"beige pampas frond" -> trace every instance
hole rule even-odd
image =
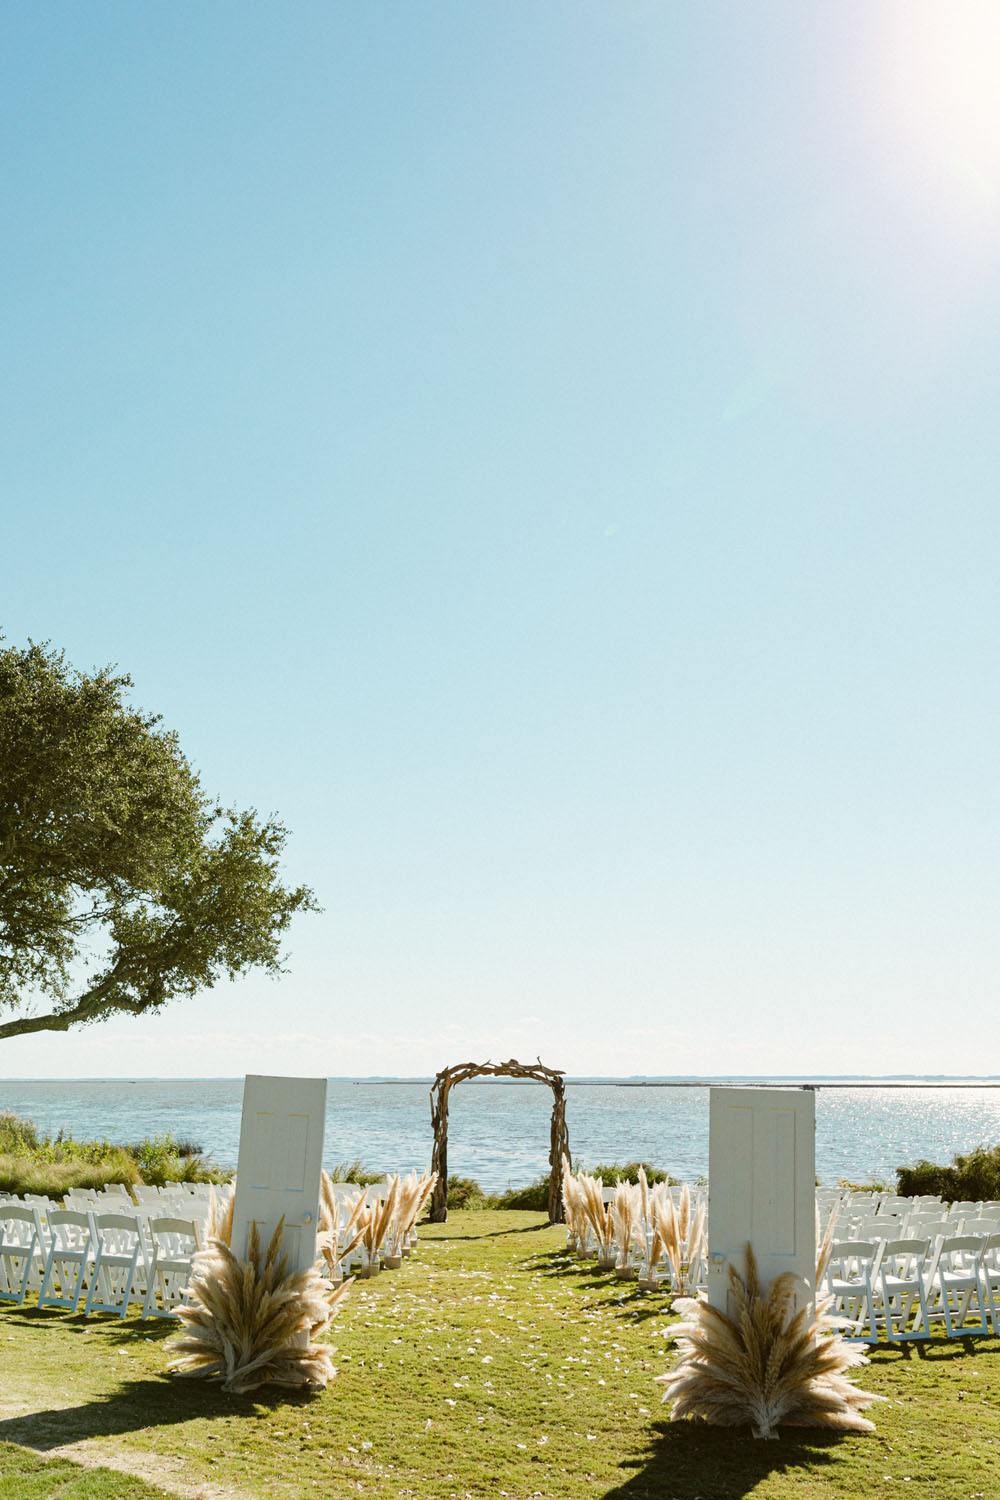
[[[334,1290],[313,1267],[288,1275],[286,1258],[280,1254],[284,1225],[282,1218],[275,1229],[262,1262],[256,1225],[251,1223],[246,1261],[236,1258],[225,1239],[216,1234],[209,1247],[196,1255],[186,1302],[176,1309],[185,1326],[183,1335],[166,1346],[175,1353],[169,1368],[177,1374],[221,1379],[224,1390],[240,1394],[267,1383],[296,1387],[324,1388],[335,1372],[328,1349],[309,1341],[326,1331],[350,1280]]]
[[[729,1271],[734,1317],[728,1317],[701,1297],[677,1301],[684,1320],[671,1330],[681,1354],[673,1372],[657,1378],[667,1384],[664,1399],[674,1401],[672,1421],[691,1416],[713,1425],[752,1426],[755,1437],[772,1438],[778,1425],[821,1426],[860,1433],[875,1430],[861,1411],[880,1397],[856,1387],[843,1372],[868,1361],[861,1347],[847,1344],[827,1317],[830,1298],[794,1311],[795,1277],[788,1272],[774,1279],[766,1296],[761,1288],[752,1247],[746,1245],[745,1280],[731,1266]]]
[[[650,1231],[650,1196],[648,1183],[644,1167],[640,1165],[638,1169],[638,1181],[640,1206],[639,1211],[644,1235]]]
[[[322,1193],[320,1228],[317,1238],[317,1250],[325,1263],[327,1276],[335,1282],[342,1278],[341,1262],[345,1261],[361,1240],[366,1224],[366,1189],[360,1185],[353,1201],[346,1199],[347,1219],[342,1232],[338,1230],[339,1220],[338,1208],[332,1182],[324,1170],[321,1177]]]
[[[599,1253],[599,1262],[613,1264],[615,1252],[614,1247],[614,1222],[612,1205],[603,1203],[603,1180],[580,1172],[578,1180],[584,1212],[597,1240]]]
[[[639,1189],[628,1182],[619,1181],[616,1185],[615,1195],[611,1205],[611,1216],[616,1241],[620,1249],[619,1265],[624,1273],[631,1268],[633,1255],[633,1238],[640,1206]]]
[[[825,1232],[820,1235],[820,1224],[819,1209],[817,1205],[816,1214],[817,1242],[818,1246],[815,1279],[815,1285],[819,1287],[826,1272],[829,1263],[832,1247],[836,1240],[836,1226],[838,1214],[838,1208],[834,1207],[829,1216]]]
[[[220,1209],[217,1193],[214,1185],[210,1188],[207,1228],[207,1236],[209,1240],[216,1238],[223,1240],[227,1246],[231,1241],[236,1184],[235,1177],[229,1187],[228,1196]]]
[[[418,1218],[432,1191],[437,1179],[437,1172],[426,1172],[421,1176],[413,1169],[406,1178],[400,1180],[398,1198],[394,1217],[390,1226],[388,1240],[392,1253],[399,1254],[407,1250]]]
[[[385,1200],[378,1196],[374,1204],[369,1207],[364,1217],[360,1238],[370,1265],[374,1264],[387,1234],[394,1213],[399,1192],[399,1179],[397,1175],[388,1179],[389,1186]]]
[[[563,1203],[566,1219],[568,1241],[572,1249],[581,1249],[585,1246],[588,1236],[587,1218],[582,1196],[582,1192],[577,1178],[573,1175],[569,1158],[564,1154],[562,1158],[562,1185]]]
[[[412,1236],[418,1219],[430,1199],[438,1180],[438,1171],[428,1169],[419,1180],[419,1191],[416,1195],[408,1227],[408,1233]]]
[[[671,1237],[672,1205],[666,1193],[666,1184],[658,1184],[649,1196],[649,1220],[650,1230],[648,1260],[648,1273],[650,1278],[654,1277],[657,1269],[667,1252],[667,1240]]]
[[[682,1245],[687,1241],[691,1212],[690,1192],[689,1185],[685,1182],[682,1186],[679,1202],[676,1207],[677,1230],[679,1239]]]

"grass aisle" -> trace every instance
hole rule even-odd
[[[840,1500],[894,1492],[936,1500],[1000,1500],[1000,1341],[934,1342],[926,1351],[878,1351],[859,1379],[891,1400],[872,1409],[877,1435],[839,1438],[786,1430],[778,1442],[757,1442],[744,1432],[670,1425],[653,1379],[672,1362],[663,1297],[643,1295],[563,1253],[564,1233],[535,1213],[453,1212],[447,1225],[423,1227],[418,1252],[401,1270],[355,1285],[332,1329],[339,1375],[323,1396],[226,1397],[213,1384],[165,1377],[165,1343],[175,1326],[13,1309],[0,1312],[0,1440],[0,1477],[1,1500],[65,1494],[66,1500],[151,1499],[164,1493],[209,1499],[310,1496],[433,1497],[492,1496],[570,1500],[583,1496],[660,1500]],[[132,1487],[94,1464],[137,1475]],[[39,1469],[39,1456],[58,1454],[59,1470]],[[84,1459],[88,1471],[66,1469]]]

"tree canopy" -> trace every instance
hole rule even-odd
[[[120,1013],[153,1012],[172,998],[194,995],[226,975],[233,979],[254,968],[281,973],[281,938],[296,910],[318,910],[308,887],[284,888],[277,865],[288,834],[278,819],[223,807],[204,793],[174,734],[160,727],[160,717],[136,711],[125,698],[132,680],[109,667],[89,674],[71,668],[60,651],[32,643],[26,648],[0,647],[0,1012],[18,1013],[0,1024],[0,1039],[41,1030],[62,1030]]]

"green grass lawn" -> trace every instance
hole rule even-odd
[[[176,1325],[10,1308],[0,1313],[0,1497],[5,1500],[191,1497],[443,1497],[482,1496],[691,1500],[828,1500],[896,1493],[938,1500],[1000,1500],[1000,1340],[933,1341],[929,1346],[877,1351],[858,1379],[890,1399],[871,1408],[876,1435],[835,1437],[788,1428],[777,1442],[754,1441],[748,1433],[670,1423],[653,1378],[673,1362],[665,1297],[642,1294],[562,1252],[565,1234],[534,1213],[468,1211],[422,1229],[418,1253],[400,1269],[354,1285],[332,1330],[339,1373],[326,1392],[313,1398],[274,1392],[231,1398],[208,1382],[166,1376],[166,1343]]]

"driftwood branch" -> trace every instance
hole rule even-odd
[[[429,1216],[432,1222],[445,1222],[447,1218],[447,1176],[448,1096],[454,1085],[479,1076],[503,1076],[547,1083],[553,1090],[553,1108],[550,1136],[548,1212],[550,1223],[564,1222],[564,1211],[562,1197],[562,1165],[564,1156],[569,1158],[569,1140],[565,1117],[565,1088],[563,1071],[549,1068],[539,1061],[526,1065],[512,1059],[504,1063],[464,1063],[445,1068],[437,1075],[430,1094],[431,1118],[434,1140],[431,1168],[438,1175],[430,1205]]]

